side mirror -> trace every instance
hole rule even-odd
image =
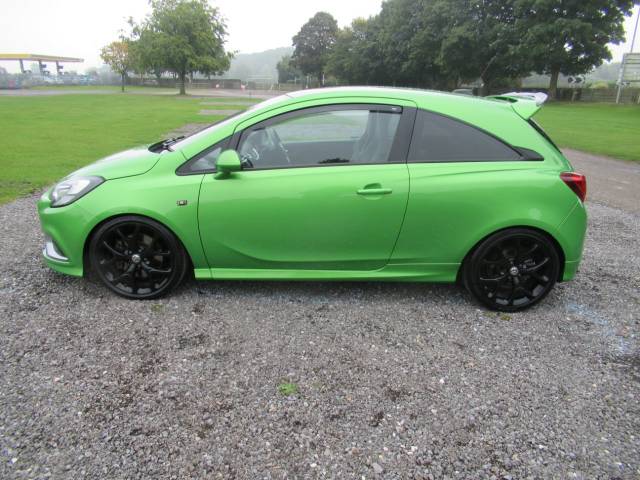
[[[242,169],[241,162],[240,158],[238,154],[235,150],[224,150],[219,156],[216,163],[216,170],[215,179],[221,179],[228,178],[232,172],[240,171]]]

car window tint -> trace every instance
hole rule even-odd
[[[304,113],[292,117],[288,116],[262,127],[250,128],[242,134],[238,150],[244,169],[331,165],[340,164],[367,164],[388,162],[390,153],[401,116],[400,111],[381,111],[356,108]]]
[[[199,154],[180,168],[180,173],[185,174],[205,172],[214,172],[217,159],[224,149],[228,139],[224,139]]]
[[[444,116],[419,110],[416,120],[408,158],[408,162],[448,162],[520,160],[518,153],[504,143],[479,129]]]

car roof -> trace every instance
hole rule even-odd
[[[321,102],[325,100],[329,103],[333,99],[339,99],[352,98],[357,102],[359,98],[375,99],[398,100],[413,102],[419,108],[460,119],[486,128],[487,123],[500,119],[501,121],[518,114],[514,108],[513,99],[506,100],[501,98],[479,97],[441,91],[406,88],[362,86],[349,86],[347,87],[333,87],[310,89],[294,91],[268,99],[249,108],[247,113],[264,113],[270,110],[298,103],[314,101]],[[522,99],[517,101],[523,103],[536,103],[529,100]]]
[[[480,107],[512,110],[509,103],[493,98],[485,98],[440,91],[410,88],[363,86],[349,86],[347,87],[333,87],[301,90],[290,92],[277,98],[287,97],[292,100],[301,101],[320,99],[324,98],[353,97],[392,98],[413,101],[420,107],[432,109],[435,105],[457,103]]]

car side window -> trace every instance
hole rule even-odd
[[[202,173],[214,172],[216,167],[216,162],[219,156],[228,144],[229,138],[225,138],[197,155],[181,166],[178,170],[178,174],[184,175]]]
[[[441,162],[464,162],[520,160],[521,156],[512,148],[496,138],[479,129],[448,117],[419,109],[417,116],[409,152],[408,161],[416,163]]]
[[[390,154],[402,113],[402,108],[383,106],[377,108],[366,106],[352,107],[344,107],[312,109],[284,115],[247,129],[241,135],[238,150],[244,169],[280,168],[345,164],[370,164],[390,162]]]

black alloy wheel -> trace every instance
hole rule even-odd
[[[546,236],[533,230],[523,229],[509,229],[497,233],[484,240],[467,261],[464,268],[464,281],[467,288],[479,301],[491,309],[511,312],[526,309],[544,298],[551,290],[555,284],[559,274],[560,262],[556,248]]]
[[[187,270],[188,262],[186,253],[181,244],[169,230],[159,223],[147,218],[135,216],[124,216],[108,221],[99,228],[92,237],[89,250],[91,266],[105,285],[119,295],[134,299],[150,299],[159,297],[167,293],[181,282]]]

